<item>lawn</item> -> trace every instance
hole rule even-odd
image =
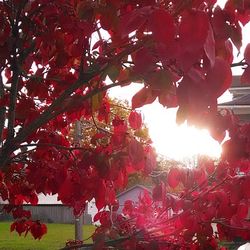
[[[47,224],[48,232],[41,240],[35,240],[29,235],[26,237],[21,236],[20,238],[17,233],[14,232],[10,233],[10,222],[0,222],[0,250],[57,250],[65,246],[65,242],[69,239],[74,239],[74,224]],[[95,227],[91,225],[83,225],[83,238],[85,239],[89,237],[95,231]],[[92,241],[90,239],[85,243],[91,243]]]

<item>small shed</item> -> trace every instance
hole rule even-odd
[[[116,197],[119,202],[119,208],[117,212],[121,214],[125,203],[127,200],[131,200],[134,202],[138,202],[139,198],[139,196],[143,194],[145,190],[151,194],[152,193],[151,189],[146,187],[142,185],[137,184],[118,194]],[[88,204],[88,212],[94,219],[95,214],[99,211],[98,210],[95,204],[95,199],[92,199]],[[103,209],[107,209],[109,208],[105,208]]]
[[[118,213],[122,213],[122,210],[126,201],[129,200],[133,201],[133,202],[137,203],[141,194],[142,196],[145,191],[150,193],[151,195],[152,191],[151,189],[146,187],[142,185],[136,184],[138,185],[133,186],[130,188],[124,191],[117,195],[117,198],[119,202],[119,206]]]

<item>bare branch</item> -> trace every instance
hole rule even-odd
[[[17,56],[17,42],[19,37],[18,32],[18,26],[17,19],[12,25],[12,31],[14,39],[15,39],[13,44],[12,49],[13,58],[11,64],[11,69],[13,73],[12,78],[10,93],[10,100],[8,112],[8,130],[6,144],[9,144],[9,140],[11,140],[14,136],[15,117],[16,105],[18,87],[19,77],[19,68]]]
[[[2,134],[4,127],[5,121],[5,117],[6,109],[3,105],[1,108],[0,106],[0,146],[2,146]],[[4,89],[2,77],[1,72],[0,75],[0,98],[3,98],[4,94]]]
[[[147,46],[151,41],[150,39],[146,39],[129,45],[122,51],[116,55],[112,57],[112,59],[102,67],[95,71],[88,72],[84,72],[81,77],[72,84],[57,98],[53,102],[41,115],[27,126],[22,128],[11,142],[5,143],[4,147],[0,156],[0,164],[3,170],[6,170],[6,164],[10,161],[9,157],[11,153],[15,151],[24,140],[31,134],[39,128],[44,125],[57,116],[62,113],[68,110],[62,109],[62,105],[64,101],[74,93],[77,89],[86,84],[92,79],[100,74],[106,70],[111,65],[119,62],[125,57],[138,50],[143,46]],[[111,84],[95,89],[89,93],[82,97],[80,101],[84,102],[96,94],[107,90],[115,86],[122,85],[122,82],[118,82]],[[12,106],[11,121],[14,121],[15,116],[12,114],[15,109],[15,104],[13,100]],[[15,91],[17,86],[16,85],[12,92],[14,97]],[[18,73],[16,70],[16,77],[18,81]],[[8,136],[12,138],[13,132]],[[10,122],[10,129],[13,125]]]
[[[26,147],[54,147],[58,149],[66,150],[71,151],[78,150],[82,150],[86,151],[86,148],[80,147],[68,147],[56,144],[50,143],[30,143],[32,144],[28,144],[20,145],[19,148]]]
[[[66,111],[68,111],[63,109],[56,110],[56,107],[59,107],[62,102],[70,95],[69,90],[67,91],[66,89],[67,93],[63,94],[52,103],[50,107],[43,113],[41,114],[39,118],[38,118],[28,126],[22,129],[18,134],[14,140],[15,142],[20,143],[27,138],[28,135],[32,133],[37,129],[60,114]],[[111,84],[102,87],[98,89],[95,89],[78,100],[83,102],[87,100],[96,94],[97,94],[104,91],[109,89],[115,86],[122,85],[120,84],[122,83],[119,82]],[[72,86],[75,84],[71,85]]]
[[[96,129],[108,134],[112,135],[113,134],[109,131],[97,125],[97,124],[94,117],[93,112],[91,115],[93,123],[96,128]]]
[[[248,65],[248,64],[242,60],[242,61],[235,63],[231,64],[231,67],[246,66]]]

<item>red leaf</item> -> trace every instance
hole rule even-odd
[[[196,182],[200,185],[204,183],[206,180],[207,182],[207,177],[205,171],[202,169],[198,169],[198,168],[194,170],[194,178]]]
[[[160,94],[158,98],[159,98],[159,103],[168,108],[178,107],[176,106],[178,106],[178,102],[174,87],[173,86],[173,91],[165,91]]]
[[[247,204],[242,202],[238,205],[237,214],[237,216],[241,219],[245,219],[247,217],[249,208]]]
[[[248,44],[247,45],[244,52],[244,56],[246,63],[250,64],[250,43]]]
[[[156,41],[168,46],[170,44],[174,42],[175,30],[174,22],[173,18],[166,10],[158,9],[156,9],[149,18],[149,26],[151,29],[153,33],[153,35]]]
[[[29,218],[31,217],[31,212],[27,210],[25,210],[21,207],[18,207],[12,211],[13,217],[15,219],[24,217]]]
[[[16,222],[14,222],[11,224],[10,231],[13,232],[15,230],[16,226]]]
[[[122,211],[125,215],[129,215],[130,216],[133,212],[134,208],[133,201],[131,200],[126,200],[124,204],[123,210]]]
[[[137,141],[134,139],[132,139],[129,144],[128,147],[129,153],[129,157],[133,165],[134,165],[138,164],[144,160],[144,150],[142,144]]]
[[[203,12],[197,11],[189,11],[184,14],[181,21],[180,28],[180,40],[183,45],[183,49],[189,51],[193,53],[203,47],[205,43],[208,33],[209,28],[209,24],[207,15]]]
[[[171,168],[168,174],[167,179],[168,185],[173,188],[176,188],[178,185],[180,181],[180,172],[178,168]]]
[[[110,216],[110,212],[108,211],[101,211],[97,213],[94,217],[94,222],[95,222],[99,220],[101,224],[102,225],[108,227],[111,225]]]
[[[135,111],[132,111],[129,116],[128,118],[129,122],[129,123],[131,127],[132,128],[136,130],[136,129],[140,129],[142,125],[142,119],[141,114]]]
[[[145,163],[142,159],[141,161],[133,163],[133,166],[132,166],[135,170],[139,171],[143,169],[145,167]]]
[[[99,212],[106,204],[106,186],[103,181],[99,181],[96,192],[96,198],[95,196],[96,202],[96,206]]]
[[[5,76],[8,80],[12,75],[12,70],[11,72],[10,68],[6,68],[5,72]]]
[[[147,79],[147,83],[150,84],[150,89],[151,87],[153,91],[159,95],[164,91],[166,93],[170,92],[169,93],[173,92],[174,94],[174,90],[172,89],[173,85],[173,76],[170,71],[166,70],[158,70],[154,72],[150,74],[150,75]]]
[[[222,59],[216,57],[214,66],[211,69],[207,74],[207,79],[206,79],[208,86],[211,91],[213,96],[218,97],[224,93],[231,85],[232,81],[232,73],[231,68],[228,62]]]
[[[116,10],[112,4],[111,5],[107,5],[107,7],[101,9],[100,23],[102,28],[108,31],[109,30],[110,30],[118,25],[118,19],[116,14]]]
[[[233,43],[238,50],[239,52],[242,45],[242,31],[240,26],[238,22],[236,23],[235,24],[230,26],[231,28],[230,37]]]
[[[153,91],[149,88],[148,87],[144,87],[133,96],[132,101],[132,109],[138,108],[143,106],[143,105],[152,103],[156,99],[156,95],[151,92]]]
[[[151,146],[146,146],[145,149],[145,155],[146,153],[145,160],[145,165],[144,172],[147,174],[149,174],[156,168],[157,164],[156,158],[156,154],[154,150]]]
[[[41,223],[37,221],[38,222],[33,222],[33,225],[32,223],[30,231],[32,235],[35,239],[41,239],[43,235],[47,233],[47,228],[45,224],[41,224]]]
[[[212,18],[212,25],[215,36],[215,38],[220,39],[221,39],[224,41],[228,39],[229,35],[230,26],[229,25],[227,22],[227,15],[225,10],[223,10],[218,6],[217,6],[214,11],[214,14]]]
[[[155,67],[155,59],[152,54],[150,50],[146,48],[142,48],[132,55],[132,59],[133,59],[135,65],[134,70],[135,72],[143,75],[144,74],[148,72],[146,71],[152,71]],[[144,63],[147,62],[146,64]]]
[[[242,187],[243,192],[244,194],[244,198],[249,199],[250,199],[250,191],[248,187],[249,187],[250,178],[247,179],[247,180],[243,182]]]
[[[136,217],[136,226],[139,228],[141,228],[145,226],[145,221],[146,223],[145,216],[141,214],[138,214]]]
[[[215,42],[213,32],[211,25],[209,25],[208,33],[206,41],[204,45],[204,49],[207,56],[209,60],[212,67],[214,66],[215,60]]]
[[[154,201],[161,201],[163,197],[162,198],[163,192],[163,188],[162,183],[159,183],[159,184],[155,186],[152,192],[152,196]]]
[[[223,41],[225,40],[217,40],[216,43],[216,56],[221,58],[225,60],[229,63],[231,64],[233,61],[233,47],[231,41],[229,40]]]
[[[25,220],[17,220],[19,221],[14,221],[16,222],[12,223],[11,228],[10,227],[11,232],[15,230],[16,230],[16,231],[19,235],[19,236],[24,232],[28,230],[28,225],[27,225]]]
[[[120,23],[120,29],[122,38],[126,37],[127,36],[132,32],[140,28],[146,21],[146,19],[144,15],[142,14],[146,14],[150,9],[148,7],[144,7],[144,8],[137,9],[122,16]]]
[[[30,203],[33,205],[37,205],[38,203],[38,196],[34,193],[32,193],[30,197]]]
[[[186,213],[180,216],[180,220],[183,226],[187,229],[191,231],[191,230],[195,230],[195,229],[197,225],[197,220],[198,218],[193,215],[188,211],[188,213]]]
[[[69,55],[64,51],[60,52],[59,52],[56,57],[55,62],[56,66],[60,68],[61,67],[63,67],[68,63],[69,59]]]
[[[250,83],[250,66],[248,66],[244,71],[240,79],[242,84],[244,84],[249,85]]]

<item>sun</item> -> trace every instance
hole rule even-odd
[[[191,158],[200,155],[205,155],[209,156],[213,158],[219,158],[221,153],[221,145],[216,141],[212,138],[207,130],[203,130],[188,126],[186,123],[178,126],[175,121],[176,113],[177,109],[171,109],[167,110],[160,105],[160,104],[156,102],[151,105],[149,105],[143,108],[143,112],[145,115],[145,121],[149,129],[150,136],[152,140],[157,152],[170,158],[177,160],[183,160],[187,158]]]

